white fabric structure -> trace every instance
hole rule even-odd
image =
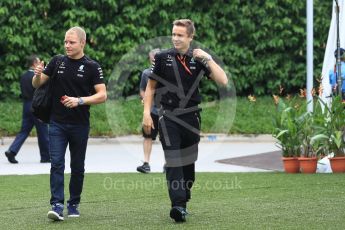
[[[334,55],[334,52],[337,46],[337,29],[336,8],[336,4],[333,0],[332,20],[331,21],[325,53],[324,58],[322,70],[322,79],[323,93],[322,98],[324,99],[331,94],[331,87],[329,83],[329,71],[334,69],[334,66],[336,62],[336,59]],[[345,8],[345,0],[338,0],[339,8],[340,6],[339,23],[340,45],[341,48],[345,48],[345,11],[343,5]]]

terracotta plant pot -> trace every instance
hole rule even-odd
[[[300,167],[299,162],[297,157],[282,157],[283,165],[284,165],[284,169],[286,173],[299,173],[300,169]]]
[[[303,173],[308,173],[308,174],[312,173],[316,173],[317,165],[317,160],[319,160],[315,157],[310,158],[304,157],[300,157],[298,158],[300,165],[300,171]]]
[[[330,163],[333,173],[344,173],[345,171],[345,157],[332,157],[334,158],[330,158]]]

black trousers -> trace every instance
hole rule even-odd
[[[179,206],[186,207],[186,204],[191,197],[191,189],[195,180],[195,162],[198,156],[198,146],[200,139],[200,116],[198,112],[195,112],[177,116],[166,114],[160,117],[159,124],[159,133],[166,160],[166,177],[170,200],[172,206]]]

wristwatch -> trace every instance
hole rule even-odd
[[[209,56],[203,58],[201,61],[205,67],[206,66],[208,69],[208,63],[207,62],[211,60],[212,60],[212,56],[211,55],[207,55]]]
[[[210,55],[208,55],[208,56],[203,59],[206,61],[206,62],[212,60],[212,56]]]
[[[84,104],[84,100],[80,97],[78,97],[78,105],[83,105]]]

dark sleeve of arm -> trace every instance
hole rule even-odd
[[[22,96],[24,89],[25,91],[24,87],[25,89],[25,83],[23,75],[21,75],[20,78],[20,84],[21,94]]]
[[[147,85],[148,78],[147,74],[148,74],[152,71],[149,69],[145,70],[144,70],[141,75],[140,86],[139,85],[140,90],[146,91],[145,90]]]
[[[149,75],[149,79],[151,79],[155,80],[153,76],[153,75],[160,76],[161,76],[161,60],[162,58],[160,54],[161,53],[157,53],[154,58],[154,63],[152,65],[151,70],[151,74]]]
[[[43,71],[43,73],[49,77],[52,76],[53,73],[56,65],[57,64],[58,56],[59,55],[57,55],[53,57]]]
[[[93,85],[102,84],[104,84],[104,80],[103,73],[101,66],[96,62],[93,62],[92,71],[92,81]]]
[[[26,95],[24,95],[26,91],[25,84],[24,75],[21,75],[20,80],[20,92],[21,92],[19,96],[19,98],[24,99],[24,96]],[[31,85],[31,82],[30,83]]]

